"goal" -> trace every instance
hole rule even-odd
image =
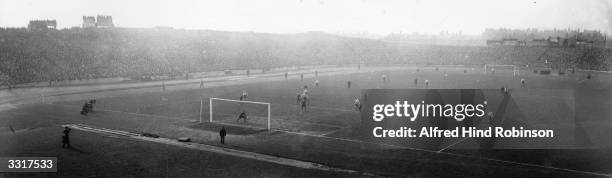
[[[520,71],[518,66],[514,65],[502,65],[490,64],[486,64],[488,65],[484,65],[484,74],[492,72],[493,69],[500,72],[508,71],[512,71],[513,76],[518,76],[520,75]]]
[[[221,123],[222,124],[231,125],[261,129],[271,130],[270,121],[270,103],[263,102],[249,101],[243,101],[230,99],[216,98],[209,98],[209,122]],[[238,120],[238,116],[244,111],[248,118],[246,121],[242,120]],[[201,104],[200,111],[200,122],[202,122],[202,111],[203,107]]]

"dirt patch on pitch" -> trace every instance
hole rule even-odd
[[[227,130],[228,134],[235,135],[250,135],[265,132],[267,132],[267,129],[252,128],[223,124],[222,124],[206,122],[204,123],[200,123],[189,126],[187,127],[189,128],[197,130],[202,130],[214,132],[219,132],[223,126]]]

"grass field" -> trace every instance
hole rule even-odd
[[[139,176],[158,175],[176,177],[226,176],[231,177],[300,177],[343,176],[352,177],[365,175],[296,168],[179,147],[74,131],[74,149],[65,150],[60,148],[61,124],[75,123],[140,133],[154,133],[167,138],[191,137],[193,142],[305,161],[382,176],[518,176],[548,176],[552,177],[609,176],[612,170],[612,150],[596,148],[610,148],[612,144],[607,140],[612,134],[612,74],[595,73],[593,79],[587,80],[584,73],[569,75],[540,75],[524,70],[522,77],[514,77],[511,70],[497,70],[495,74],[484,74],[482,69],[441,67],[438,72],[432,68],[421,68],[419,72],[413,67],[382,68],[378,67],[334,73],[319,73],[320,86],[314,86],[314,74],[307,73],[303,82],[294,73],[287,81],[281,76],[258,76],[237,80],[229,79],[206,83],[206,89],[199,89],[199,84],[167,86],[164,93],[160,87],[142,88],[49,96],[40,102],[22,105],[4,104],[0,116],[1,125],[11,126],[15,132],[6,127],[0,128],[0,144],[5,145],[0,152],[0,156],[56,156],[61,160],[58,173],[2,174],[7,177],[18,176],[46,176],[50,175],[84,177],[93,175],[110,176]],[[572,130],[571,134],[584,139],[566,138],[579,143],[566,150],[568,145],[551,145],[559,149],[533,150],[483,150],[459,149],[466,140],[458,140],[444,150],[422,150],[362,141],[355,133],[361,122],[360,113],[353,108],[352,101],[355,96],[361,96],[362,89],[377,88],[401,89],[406,88],[425,88],[423,80],[430,80],[428,88],[449,89],[498,89],[502,86],[513,88],[512,100],[508,106],[518,111],[521,115],[506,115],[510,120],[536,126]],[[203,97],[203,120],[208,121],[208,97],[238,99],[243,90],[249,91],[249,100],[271,103],[272,132],[264,131],[252,127],[262,128],[265,114],[259,106],[241,106],[235,103],[214,105],[214,123],[200,123],[200,104]],[[309,86],[311,102],[309,111],[300,114],[296,101],[296,91],[305,84]],[[78,112],[85,100],[93,97],[98,100],[93,113],[83,117]],[[245,127],[234,121],[242,107],[247,107],[254,117]],[[226,145],[218,144],[218,129],[225,125],[229,133]],[[520,88],[520,78],[526,78],[527,88]],[[384,73],[391,81],[384,83],[380,78]],[[417,87],[412,83],[415,78],[419,80]],[[347,88],[347,80],[352,82],[351,88]]]

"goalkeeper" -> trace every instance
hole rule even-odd
[[[239,116],[238,117],[237,121],[238,123],[240,119],[244,119],[242,120],[246,123],[247,118],[248,118],[244,110],[243,110]]]

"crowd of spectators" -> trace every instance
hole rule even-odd
[[[570,67],[599,70],[610,70],[612,52],[608,49],[600,48],[521,47],[499,46],[457,46],[405,45],[377,40],[345,37],[316,32],[293,34],[273,34],[246,32],[228,32],[204,30],[118,28],[88,29],[74,29],[31,31],[19,28],[0,29],[0,85],[20,84],[21,83],[120,77],[139,79],[160,75],[177,76],[192,72],[216,71],[229,69],[266,68],[309,65],[372,64],[452,64],[465,65],[504,64],[527,65],[549,62],[559,68]]]
[[[570,48],[558,47],[536,46],[414,46],[409,48],[404,48],[398,49],[403,57],[402,61],[407,62],[412,62],[418,64],[449,65],[484,65],[491,64],[542,67],[561,69],[582,69],[606,71],[612,70],[612,50],[604,48],[592,47],[582,47]]]

